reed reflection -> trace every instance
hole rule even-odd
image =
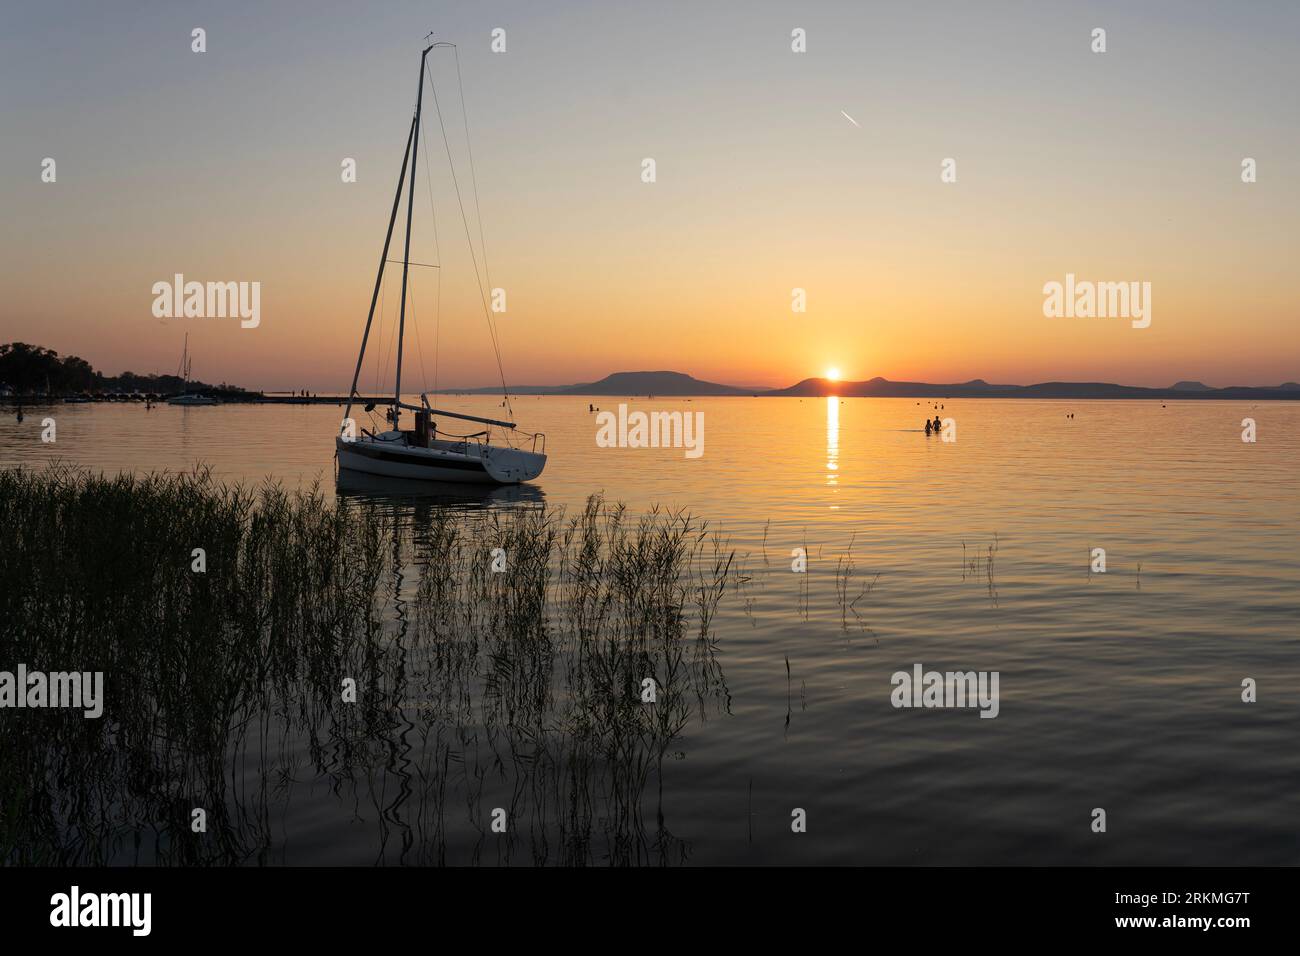
[[[0,471],[0,602],[3,656],[33,668],[103,670],[108,704],[103,719],[91,721],[65,711],[4,711],[0,777],[0,861],[10,864],[219,864],[289,862],[282,820],[295,800],[319,800],[323,781],[342,821],[375,842],[359,863],[458,863],[671,864],[686,861],[691,849],[671,832],[671,794],[663,789],[662,765],[688,723],[728,711],[726,682],[716,659],[712,618],[737,581],[727,543],[685,514],[653,512],[637,518],[594,497],[573,517],[534,501],[507,508],[448,508],[432,501],[393,501],[218,485],[205,474],[107,478],[69,471],[35,474]],[[190,542],[206,542],[207,573],[191,571]],[[496,807],[507,814],[504,835],[491,827]],[[205,810],[206,832],[193,829],[193,809]],[[646,678],[656,685],[654,704],[641,700]],[[493,571],[494,550],[505,554],[504,570]],[[345,699],[345,679],[355,680],[355,701]]]

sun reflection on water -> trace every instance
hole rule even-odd
[[[827,455],[827,484],[833,486],[838,485],[839,431],[839,399],[835,396],[828,396],[826,400],[827,404],[827,423],[826,427]]]

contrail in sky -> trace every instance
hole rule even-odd
[[[841,114],[847,119],[856,127],[861,128],[859,123],[850,116],[845,111],[841,110]]]

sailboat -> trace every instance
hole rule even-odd
[[[187,406],[206,406],[219,404],[214,397],[189,391],[191,372],[191,361],[188,355],[188,333],[186,333],[180,367],[177,374],[185,379],[186,391],[182,394],[168,399],[168,404]]]
[[[426,393],[420,393],[420,405],[403,402],[401,392],[403,352],[415,183],[421,125],[422,98],[428,55],[435,47],[455,47],[449,43],[431,43],[422,50],[416,104],[386,234],[369,311],[340,433],[335,440],[340,477],[344,471],[426,482],[448,482],[516,484],[538,478],[546,464],[545,435],[522,432],[514,422],[432,408]],[[351,415],[352,405],[361,399],[357,389],[381,287],[404,184],[407,188],[407,202],[394,390],[392,398],[366,402],[365,410],[370,413],[377,406],[386,406],[385,431],[362,430],[357,435]],[[451,419],[486,426],[470,434],[450,435],[438,428],[438,419]],[[401,428],[402,411],[413,412],[413,429]],[[511,408],[503,377],[504,408]],[[497,442],[492,442],[496,428]]]

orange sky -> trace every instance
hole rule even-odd
[[[497,320],[511,384],[562,384],[631,369],[674,369],[725,383],[784,386],[836,365],[844,378],[1014,382],[1097,380],[1162,386],[1187,377],[1220,386],[1300,380],[1300,327],[1294,281],[1300,192],[1292,175],[1299,141],[1291,100],[1300,72],[1288,47],[1300,17],[1291,5],[1152,11],[1014,5],[917,11],[902,3],[868,15],[849,5],[660,5],[642,10],[595,4],[514,5],[448,13],[438,33],[459,43],[492,284],[506,289],[509,310]],[[194,10],[156,10],[144,18],[89,7],[84,28],[69,34],[57,11],[25,10],[0,41],[3,221],[0,234],[0,340],[25,340],[82,356],[106,372],[174,372],[188,330],[196,378],[270,389],[345,390],[349,383],[414,99],[419,39],[433,25],[419,4],[394,4],[363,20],[349,4],[279,5],[253,15],[202,6],[209,51],[190,52]],[[434,271],[416,269],[406,379],[413,387],[472,385],[497,378],[439,129],[427,92],[412,258],[442,264],[441,320],[436,322]],[[180,272],[188,279],[261,282],[261,326],[243,330],[236,319],[155,319],[151,286]],[[1098,281],[1150,281],[1153,324],[1138,331],[1122,319],[1044,318],[1042,286],[1067,274]],[[478,239],[452,56],[436,50],[432,66],[476,246]],[[1089,30],[1104,22],[1109,52],[1090,51]],[[375,350],[361,382],[389,381]],[[1242,157],[1258,159],[1259,182],[1241,183]],[[790,52],[790,29],[808,30],[808,53]],[[359,182],[340,182],[342,158],[357,159]],[[507,29],[507,53],[489,52],[489,32]],[[57,159],[57,183],[41,183],[41,158]],[[940,161],[957,159],[957,183],[940,183]],[[792,288],[807,290],[808,312],[791,312]],[[641,182],[642,158],[657,160],[657,182]],[[384,296],[390,325],[398,289],[395,276]]]

